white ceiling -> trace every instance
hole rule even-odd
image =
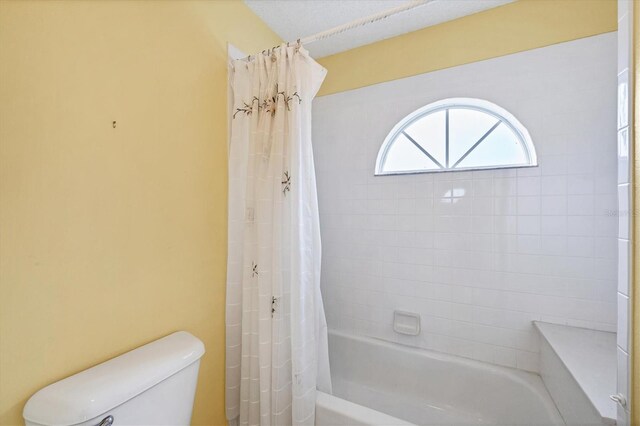
[[[246,4],[284,40],[291,41],[329,29],[363,17],[394,8],[408,2],[407,0],[244,0]],[[423,28],[502,5],[515,0],[433,0],[425,5],[394,15],[380,21],[356,28],[306,46],[310,53],[317,58],[329,55]]]

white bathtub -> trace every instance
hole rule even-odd
[[[334,395],[318,394],[316,414],[316,426],[385,425],[565,425],[538,375],[457,357],[332,331],[329,336],[330,357]]]

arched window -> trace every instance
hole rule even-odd
[[[430,104],[415,111],[399,122],[387,136],[379,151],[376,164],[375,175],[487,169],[537,166],[537,160],[534,146],[526,129],[513,115],[496,105],[485,100],[466,98],[450,98]]]

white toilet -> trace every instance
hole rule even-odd
[[[26,425],[62,426],[175,425],[190,425],[200,360],[205,351],[203,343],[191,334],[182,331],[172,334],[43,388],[30,398],[24,408],[23,415]]]

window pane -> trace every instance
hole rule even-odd
[[[451,108],[449,111],[449,147],[450,153],[449,166],[453,165],[494,125],[499,121],[493,116],[483,112],[471,109],[461,108]]]
[[[383,156],[376,170],[376,174],[443,171],[458,169],[472,169],[532,166],[537,165],[535,149],[525,128],[505,110],[489,102],[478,99],[455,98],[442,100],[426,106],[405,117],[387,137],[379,152],[379,156]]]
[[[527,157],[519,140],[512,130],[502,122],[497,128],[462,161],[456,168],[471,167],[501,166],[508,165],[522,165],[527,164]]]
[[[411,142],[405,136],[401,134],[393,141],[386,155],[383,166],[383,172],[397,172],[423,170],[434,169],[438,169],[438,166],[434,163]]]
[[[446,112],[442,110],[422,117],[411,124],[404,131],[417,142],[439,162],[443,165],[445,164],[446,134]]]

